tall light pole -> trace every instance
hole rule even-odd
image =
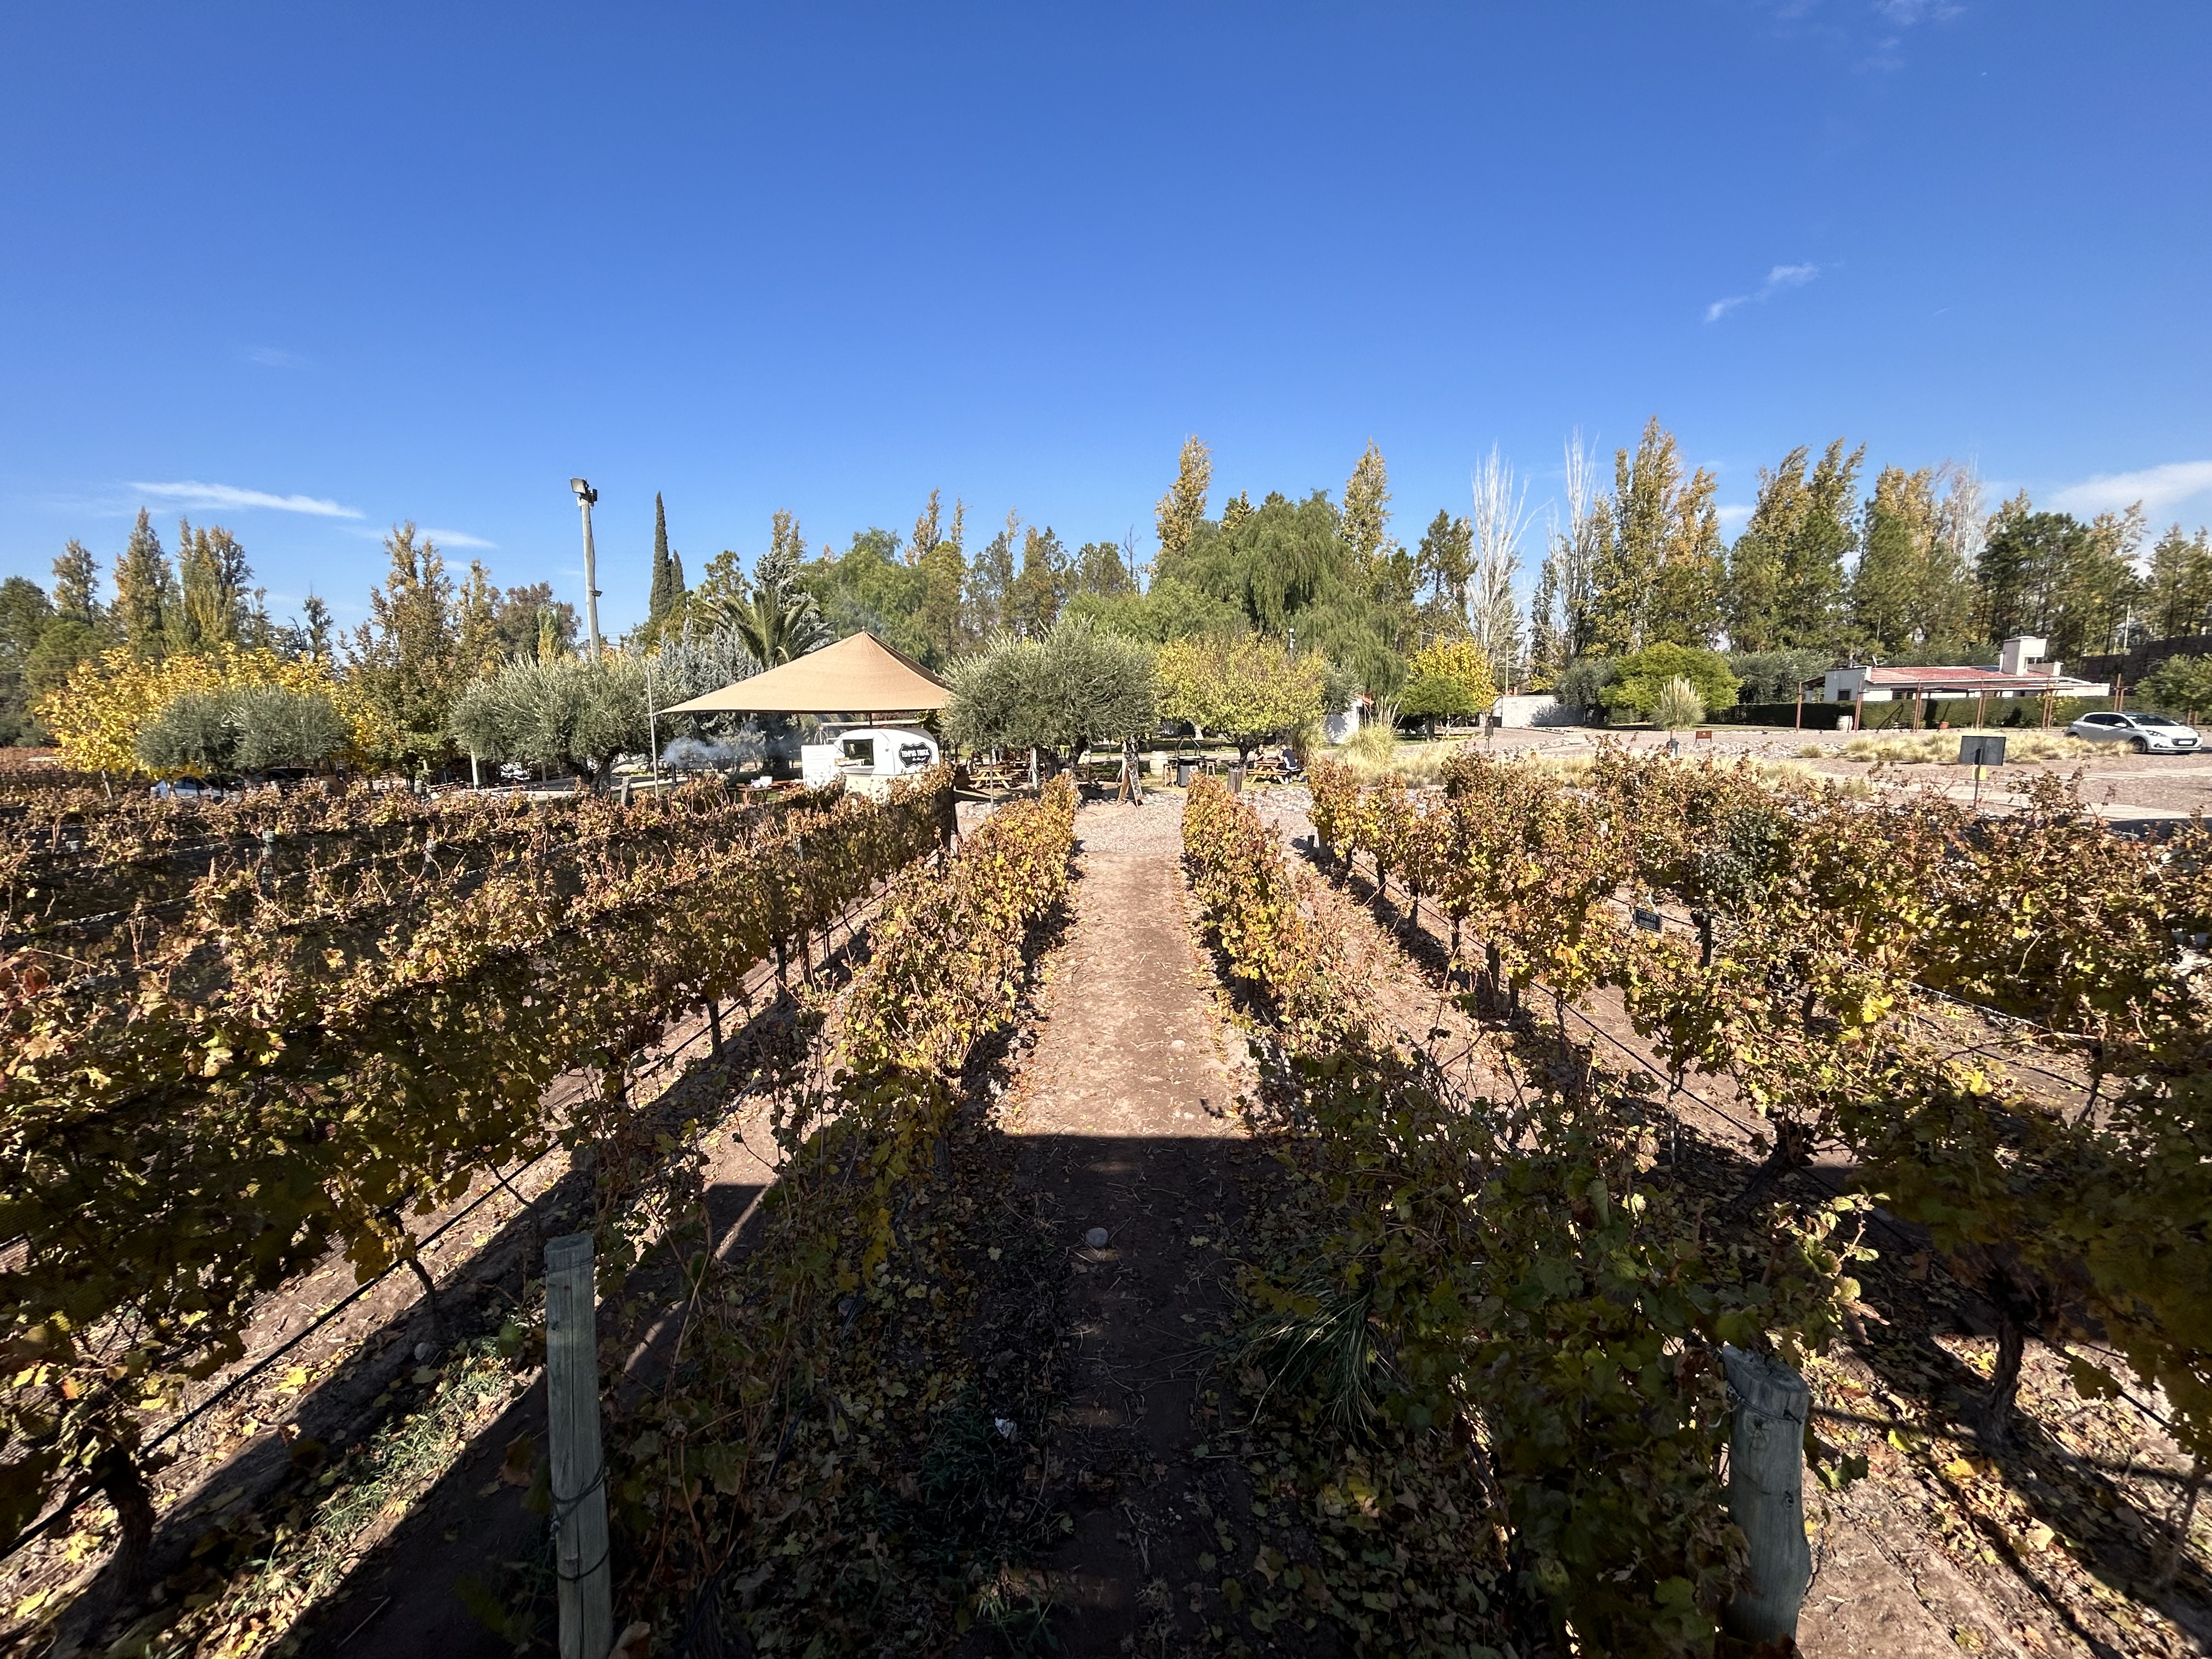
[[[595,661],[600,653],[601,643],[596,603],[600,592],[596,588],[594,550],[591,508],[599,496],[584,478],[575,477],[569,481],[581,512],[586,596],[586,619],[590,654]]]

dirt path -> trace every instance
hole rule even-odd
[[[1185,915],[1178,801],[1159,797],[1142,808],[1085,807],[1078,824],[1083,872],[1075,927],[1044,1004],[1044,1022],[1009,1127],[1017,1141],[1016,1193],[1068,1251],[1066,1389],[1050,1462],[1074,1527],[1047,1568],[1063,1650],[1077,1656],[1183,1647],[1200,1632],[1199,1578],[1218,1542],[1217,1516],[1229,1500],[1216,1468],[1199,1476],[1210,1408],[1204,1391],[1208,1346],[1228,1305],[1220,1245],[1244,1213],[1243,1188],[1267,1160],[1247,1136],[1237,1110],[1243,1045],[1224,1032]]]

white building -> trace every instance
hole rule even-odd
[[[1824,678],[1820,700],[1831,702],[1863,703],[1924,700],[1929,697],[1991,699],[2102,696],[2109,694],[2109,686],[2064,676],[2062,664],[2041,658],[2048,641],[2032,636],[2019,636],[2002,642],[1998,666],[1892,666],[1872,665],[1829,670]]]

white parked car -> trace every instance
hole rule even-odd
[[[2154,714],[2124,713],[2093,713],[2078,718],[2067,727],[2069,735],[2085,739],[2127,744],[2136,753],[2186,753],[2198,749],[2200,736],[2193,727]]]

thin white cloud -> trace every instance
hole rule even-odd
[[[1875,0],[1874,10],[1900,27],[1910,27],[1923,21],[1948,21],[1960,15],[1965,8],[1948,0]]]
[[[2069,513],[2090,514],[2122,509],[2139,501],[2148,515],[2157,515],[2178,502],[2212,489],[2212,459],[2166,464],[2125,473],[2100,475],[2054,493],[2052,505]]]
[[[498,544],[459,531],[432,528],[425,528],[419,532],[425,538],[441,545],[459,548],[495,549]]]
[[[249,347],[244,351],[247,360],[263,366],[288,369],[303,369],[312,366],[309,360],[297,354],[270,347]]]
[[[128,487],[142,495],[182,506],[216,508],[228,507],[276,510],[316,516],[358,520],[364,516],[359,510],[343,506],[336,501],[299,495],[283,495],[222,484],[190,481],[157,483],[133,481]]]
[[[1719,504],[1716,509],[1717,517],[1723,532],[1732,534],[1746,522],[1756,508],[1753,504]]]
[[[1773,265],[1763,284],[1751,293],[1722,298],[1707,305],[1704,319],[1708,324],[1715,322],[1747,303],[1763,303],[1778,294],[1808,284],[1820,275],[1820,267],[1814,263]]]
[[[1727,299],[1717,299],[1705,308],[1705,321],[1716,324],[1741,305],[1760,305],[1792,288],[1801,288],[1821,273],[1818,265],[1773,265],[1765,280],[1747,295],[1729,295]]]

